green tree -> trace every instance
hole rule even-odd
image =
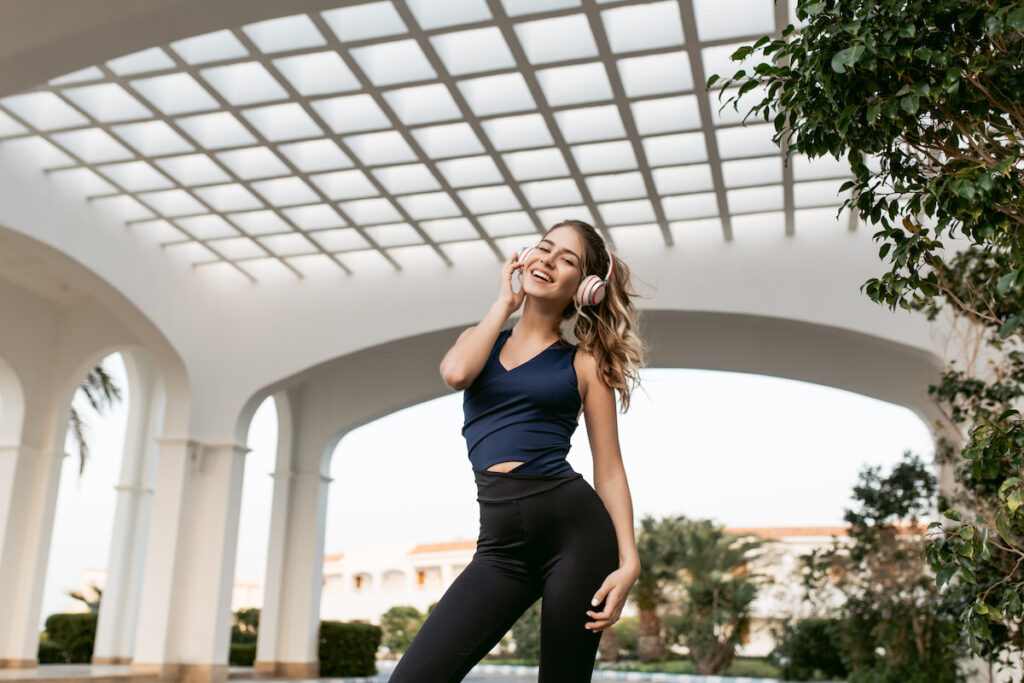
[[[937,483],[928,466],[907,450],[889,474],[883,476],[879,467],[865,467],[852,494],[857,507],[845,511],[844,518],[849,525],[849,540],[834,540],[830,547],[816,550],[805,556],[805,584],[811,592],[837,588],[845,598],[834,626],[834,636],[850,674],[848,680],[867,683],[902,683],[919,682],[954,683],[963,679],[957,670],[957,660],[967,651],[956,616],[959,606],[956,591],[940,591],[927,564],[921,560],[926,541],[924,525],[918,520],[934,511]]]
[[[1017,408],[1024,378],[1021,362],[1024,312],[1024,74],[1024,2],[1004,0],[799,0],[795,12],[803,27],[788,26],[780,36],[765,36],[733,53],[736,60],[763,55],[767,60],[724,79],[715,73],[706,87],[721,86],[720,99],[738,109],[739,96],[758,88],[763,96],[746,114],[774,120],[776,141],[786,152],[848,159],[855,178],[842,187],[851,191],[844,205],[878,228],[879,259],[888,259],[889,271],[864,283],[862,289],[874,302],[935,315],[941,308],[981,329],[995,378],[983,378],[952,366],[929,391],[948,406],[955,404],[968,433],[959,450],[957,477],[966,494],[965,516],[952,510],[945,514],[951,522],[925,550],[940,586],[957,577],[973,587],[973,599],[961,614],[975,652],[1005,648],[1007,653],[1021,649],[1024,612],[1024,423]],[[946,255],[944,237],[962,237],[970,248],[952,258]]]
[[[98,613],[102,597],[102,589],[94,584],[90,586],[97,596],[95,600],[90,600],[81,593],[77,591],[69,591],[67,595],[85,604],[91,613]]]
[[[426,618],[416,607],[407,605],[398,605],[388,609],[380,618],[380,626],[382,630],[382,645],[388,648],[390,652],[395,653],[405,652],[411,643]]]
[[[83,396],[88,403],[97,413],[102,414],[116,402],[121,401],[121,389],[113,380],[101,363],[91,370],[84,380],[77,393]],[[70,410],[69,428],[75,440],[79,452],[80,460],[79,476],[83,474],[86,461],[89,455],[89,448],[85,433],[85,425],[77,409],[73,405]]]
[[[244,608],[234,612],[232,616],[231,643],[256,643],[258,636],[259,620],[260,612],[260,608]]]
[[[749,631],[751,609],[763,577],[749,571],[749,563],[757,557],[757,552],[763,545],[763,540],[755,537],[730,534],[709,520],[691,520],[683,524],[680,578],[682,593],[669,620],[677,637],[687,647],[698,674],[716,674],[727,670],[734,659],[736,648]]]
[[[510,630],[515,646],[515,655],[516,659],[532,661],[539,661],[540,653],[540,630],[543,598],[532,604],[519,618]]]
[[[630,597],[638,607],[639,621],[639,632],[637,638],[637,658],[643,662],[661,661],[665,643],[659,610],[663,610],[672,602],[668,594],[672,586],[678,582],[678,574],[682,564],[682,555],[684,544],[684,531],[688,521],[684,516],[657,518],[647,514],[641,521],[636,540],[639,558],[642,569],[637,581],[631,590]]]

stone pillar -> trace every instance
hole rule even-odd
[[[227,680],[232,592],[245,453],[250,449],[237,444],[203,444],[188,438],[161,437],[156,440],[159,445],[157,484],[153,499],[150,541],[147,545],[137,639],[131,671],[140,674],[156,674],[159,678],[180,677],[182,683],[207,683]]]
[[[272,475],[275,479],[264,603],[264,611],[261,615],[256,669],[279,677],[296,678],[315,678],[320,674],[318,653],[321,591],[323,580],[323,556],[328,486],[332,479],[317,472],[301,472],[277,470]]]
[[[38,666],[39,617],[50,549],[59,482],[64,452],[25,443],[15,444],[0,444],[0,668],[33,668]]]
[[[159,429],[160,399],[155,363],[146,355],[133,352],[123,352],[130,400],[119,482],[115,487],[117,499],[105,581],[97,626],[97,631],[92,660],[92,664],[127,664],[131,662],[141,588],[141,584],[153,490],[152,481],[156,464],[154,438]]]

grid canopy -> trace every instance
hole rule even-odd
[[[738,46],[797,23],[787,0],[663,0],[654,2],[559,0],[384,0],[276,18],[177,40],[80,69],[26,92],[0,98],[0,152],[43,170],[59,190],[85,198],[188,264],[234,268],[254,280],[269,267],[286,268],[300,277],[314,263],[353,272],[376,261],[399,270],[405,257],[440,259],[448,265],[489,252],[501,260],[563,218],[580,218],[593,224],[609,240],[658,248],[687,241],[688,232],[712,227],[729,241],[747,231],[796,231],[834,218],[849,169],[845,162],[794,156],[788,167],[773,140],[774,125],[719,106],[717,92],[703,89],[709,74],[730,75],[743,66],[728,59]]]

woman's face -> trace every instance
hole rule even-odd
[[[550,231],[538,243],[527,259],[523,271],[523,286],[528,296],[550,299],[567,305],[575,293],[582,279],[581,261],[584,251],[584,243],[577,231],[569,226],[560,226]],[[550,283],[538,276],[542,273],[550,277]]]

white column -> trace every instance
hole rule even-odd
[[[203,445],[189,438],[157,438],[159,445],[158,472],[146,558],[136,646],[131,673],[155,673],[161,677],[180,677],[182,683],[204,683],[227,680],[232,592],[245,453],[250,449],[236,444]]]
[[[0,445],[0,668],[36,668],[39,637],[38,623],[52,534],[63,452],[39,448],[24,443]]]
[[[258,650],[259,670],[272,672],[277,676],[302,678],[315,677],[319,674],[318,646],[327,496],[330,478],[315,472],[299,472],[279,469],[272,474],[275,480],[264,603],[264,610],[270,607],[270,613],[261,610]]]
[[[92,664],[125,664],[131,661],[145,553],[146,537],[153,490],[151,483],[155,467],[154,435],[158,433],[159,411],[158,381],[155,365],[148,356],[133,352],[123,352],[129,388],[129,408],[119,482],[115,487],[117,499],[105,580],[92,659]]]
[[[287,478],[278,478],[275,473],[270,473],[274,481],[271,506],[270,525],[261,611],[254,670],[260,672],[275,673],[279,623],[281,607],[285,551],[291,488],[287,483]],[[287,392],[279,392],[273,396],[278,422],[276,469],[289,470],[292,461],[293,425],[291,400]]]

